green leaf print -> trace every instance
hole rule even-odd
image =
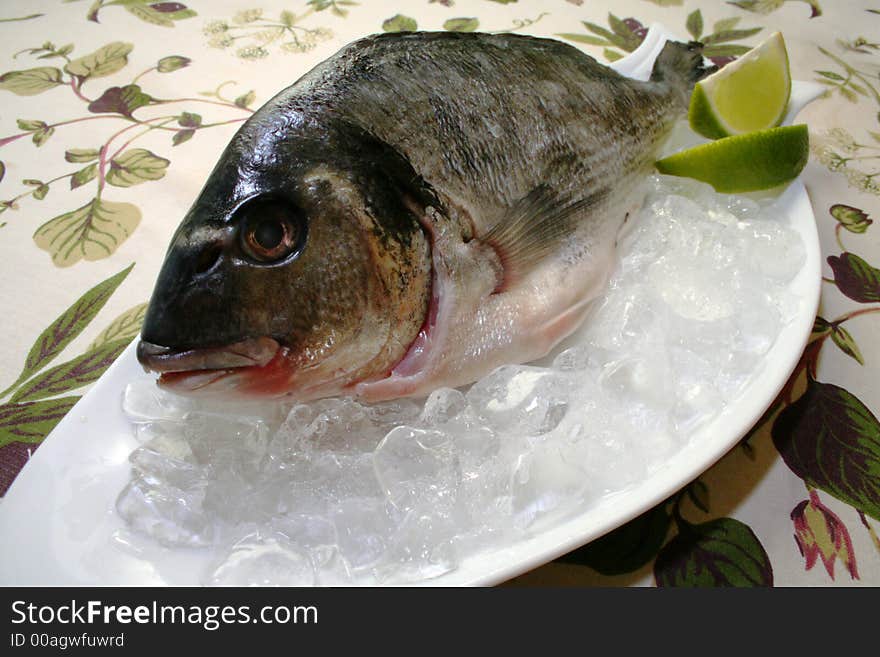
[[[401,14],[398,14],[382,22],[382,27],[383,31],[388,32],[413,31],[417,30],[417,23],[415,19]]]
[[[164,27],[173,27],[175,21],[197,16],[197,12],[178,2],[156,2],[152,0],[93,0],[86,14],[87,19],[94,22],[99,22],[99,15],[102,9],[114,6],[121,6],[134,16],[147,23]],[[63,0],[67,2],[78,2],[81,0]]]
[[[57,67],[39,67],[20,71],[11,71],[0,75],[0,88],[22,96],[29,96],[36,95],[63,84],[62,73]]]
[[[612,42],[628,52],[634,51],[640,44],[642,39],[625,21],[620,19],[609,12],[608,21],[617,39],[612,39]]]
[[[176,56],[167,56],[159,60],[156,68],[159,73],[167,73],[182,69],[183,68],[189,66],[192,60],[186,57],[174,55]]]
[[[94,340],[89,347],[89,351],[95,349],[113,341],[122,340],[130,341],[139,333],[147,308],[148,303],[141,303],[124,312],[112,321]]]
[[[809,485],[823,489],[835,497],[880,521],[880,423],[868,408],[853,394],[841,387],[811,379],[803,396],[782,411],[774,422],[771,433],[774,444],[788,467]]]
[[[588,544],[562,557],[562,561],[586,565],[604,575],[618,575],[636,571],[654,558],[664,543],[673,518],[666,509],[666,501],[615,530]]]
[[[829,334],[833,327],[833,325],[827,320],[820,316],[816,316],[813,327],[810,334],[817,335],[822,335]]]
[[[120,339],[101,345],[73,359],[39,374],[18,389],[11,399],[12,402],[35,401],[74,390],[96,381],[129,344],[130,339]]]
[[[859,209],[848,205],[840,204],[836,204],[830,207],[830,214],[849,232],[860,234],[866,232],[868,228],[873,222],[866,213]]]
[[[234,103],[237,106],[241,108],[247,108],[256,100],[255,92],[251,90],[235,98]]]
[[[734,17],[730,17],[718,20],[713,25],[713,32],[721,32],[734,29],[741,19],[738,15]],[[696,13],[700,13],[698,9]]]
[[[479,20],[476,18],[463,18],[454,18],[446,20],[443,24],[443,29],[448,31],[457,32],[472,32],[478,29],[479,25]]]
[[[81,163],[90,162],[98,159],[100,155],[100,151],[97,149],[70,149],[65,152],[65,161],[72,163]]]
[[[591,45],[601,46],[606,44],[606,39],[585,34],[569,33],[559,33],[556,35],[566,39],[580,43]]]
[[[608,61],[614,61],[633,51],[641,44],[647,33],[648,29],[642,22],[632,17],[620,18],[609,12],[607,19],[610,29],[588,21],[581,22],[590,34],[560,33],[555,35],[569,40],[590,45],[604,46],[603,55]],[[692,37],[704,43],[703,54],[717,65],[722,66],[731,60],[749,51],[750,46],[728,42],[747,38],[761,31],[760,27],[741,29],[734,29],[740,19],[736,17],[718,20],[713,26],[713,33],[703,34],[705,27],[702,12],[698,9],[686,15],[685,28]]]
[[[860,351],[853,337],[846,329],[841,326],[834,326],[831,333],[831,338],[834,344],[846,354],[856,360],[860,365],[864,365],[864,361]]]
[[[88,104],[88,110],[93,113],[118,113],[131,118],[134,111],[153,102],[152,97],[142,92],[140,86],[133,84],[120,87],[111,87],[105,90],[102,96]]]
[[[208,47],[220,49],[232,49],[238,57],[248,60],[258,60],[270,56],[273,44],[278,44],[279,50],[285,53],[304,53],[313,50],[318,43],[333,38],[333,31],[325,27],[308,27],[301,24],[316,11],[331,8],[333,13],[339,15],[332,3],[328,2],[312,6],[315,8],[298,15],[288,10],[281,11],[277,19],[263,14],[261,9],[242,10],[236,13],[230,20],[214,19],[204,25],[203,34],[208,37]]]
[[[35,131],[45,129],[48,125],[43,121],[39,120],[35,120],[17,119],[16,123],[19,128],[24,131]]]
[[[133,44],[124,42],[113,42],[102,47],[93,53],[74,60],[65,65],[64,70],[72,75],[84,78],[106,77],[124,68],[128,62],[127,56],[133,48]]]
[[[174,27],[174,21],[195,16],[197,15],[195,11],[189,9],[178,3],[154,3],[151,5],[140,3],[129,3],[124,7],[128,12],[145,22],[163,27]],[[170,11],[163,11],[155,7],[168,7],[179,6],[184,8]]]
[[[170,161],[164,158],[157,156],[148,150],[140,148],[127,150],[110,161],[110,168],[106,176],[106,183],[118,187],[130,187],[144,182],[158,180],[164,176]]]
[[[37,338],[26,357],[23,369],[16,382],[0,395],[5,396],[21,382],[27,379],[54,359],[70,342],[76,338],[95,317],[129,273],[135,264],[133,264],[125,269],[96,285],[85,293],[51,323]]]
[[[703,523],[693,525],[679,520],[679,534],[662,548],[655,562],[654,573],[657,585],[661,587],[752,587],[773,585],[773,575],[769,557],[755,534],[747,525],[733,518],[720,518]]]
[[[689,14],[686,20],[686,28],[691,36],[696,40],[699,40],[702,34],[703,28],[703,19],[700,10],[696,10]]]
[[[0,446],[15,442],[36,443],[42,441],[45,437],[76,403],[81,398],[78,396],[68,396],[38,402],[16,403],[9,403],[0,405]]]
[[[856,254],[845,252],[837,256],[828,256],[826,260],[834,273],[834,283],[841,292],[852,300],[862,303],[871,303],[880,301],[880,270],[872,266]]]
[[[702,40],[704,45],[717,44],[740,40],[748,38],[760,32],[763,28],[759,27],[755,28],[740,30],[729,30],[718,32],[705,36]]]
[[[730,1],[727,3],[745,10],[761,14],[768,14],[773,12],[782,7],[788,0],[739,0],[737,1]],[[822,10],[818,0],[797,0],[808,4],[811,8],[811,14],[810,18],[815,18],[822,15]]]
[[[40,13],[32,14],[20,17],[10,18],[6,18],[0,19],[0,23],[10,22],[14,22],[30,20],[44,16],[44,14]]]
[[[128,238],[140,222],[141,213],[137,206],[127,203],[108,202],[97,197],[82,207],[54,218],[41,226],[34,234],[34,241],[38,247],[50,253],[55,265],[61,267],[70,266],[83,259],[90,261],[101,259],[109,256]]]
[[[344,7],[355,6],[359,4],[351,0],[309,0],[307,4],[313,7],[315,11],[323,11],[329,8],[333,14],[343,18],[347,16],[348,10]]]
[[[36,131],[33,135],[32,139],[33,143],[37,146],[42,146],[55,131],[54,127],[48,127],[48,126]]]
[[[73,190],[93,180],[97,175],[98,164],[95,162],[87,165],[73,174],[70,180],[70,189]]]
[[[178,124],[183,127],[190,128],[198,128],[202,123],[202,118],[199,114],[187,112],[182,112],[178,119]]]
[[[172,145],[177,146],[187,141],[192,138],[195,133],[195,129],[183,129],[176,132],[172,138]]]
[[[19,200],[26,198],[41,201],[63,180],[71,191],[95,184],[92,201],[74,210],[55,216],[40,227],[32,236],[36,245],[50,254],[55,265],[61,267],[110,256],[140,223],[141,211],[135,205],[106,199],[108,189],[123,188],[163,178],[170,164],[169,160],[145,149],[131,147],[133,142],[154,131],[170,133],[173,145],[180,145],[200,130],[244,121],[256,97],[251,90],[233,100],[219,95],[220,89],[234,81],[223,82],[211,95],[217,99],[204,102],[224,106],[239,113],[237,117],[204,118],[187,105],[177,116],[137,117],[139,108],[183,101],[194,104],[202,102],[199,98],[175,98],[158,100],[143,91],[138,82],[151,72],[155,76],[189,66],[192,60],[180,55],[171,55],[131,77],[130,83],[107,88],[90,96],[82,91],[83,84],[91,79],[109,75],[126,67],[133,46],[117,40],[72,61],[67,55],[74,50],[73,44],[57,47],[47,40],[40,46],[19,51],[35,57],[57,56],[68,60],[63,70],[48,67],[9,72],[1,76],[0,88],[17,94],[33,95],[58,85],[63,86],[80,105],[80,114],[50,123],[38,116],[26,115],[16,119],[17,132],[0,138],[0,148],[18,140],[31,139],[38,148],[67,126],[74,131],[85,121],[102,121],[92,126],[117,124],[104,134],[94,148],[69,148],[63,152],[65,161],[77,165],[61,175],[24,184],[32,187],[0,201],[0,212],[19,208]],[[127,140],[111,150],[114,141],[126,133]],[[177,3],[152,3],[153,8],[161,4],[165,10]],[[130,132],[137,126],[143,127],[139,132]]]

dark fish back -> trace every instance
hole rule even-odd
[[[511,34],[498,35],[441,32],[391,34],[372,37],[354,43],[271,102],[325,120],[351,122],[395,148],[450,206],[465,208],[479,231],[496,221],[497,209],[511,206],[540,185],[551,184],[564,196],[573,196],[578,189],[599,187],[636,166],[647,156],[645,145],[656,141],[656,133],[669,123],[657,120],[675,101],[666,84],[644,83],[625,78],[576,49],[558,41]]]

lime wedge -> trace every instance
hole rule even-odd
[[[690,100],[689,115],[690,126],[701,135],[714,139],[774,127],[780,124],[785,115],[791,91],[791,80],[787,52],[782,35],[777,31],[760,44],[741,57],[696,84]]]
[[[809,156],[809,139],[807,125],[777,127],[724,138],[681,151],[656,162],[656,167],[661,173],[692,178],[709,183],[720,193],[738,193],[768,189],[790,182],[798,176],[806,164]]]

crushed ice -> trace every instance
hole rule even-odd
[[[710,187],[691,181],[656,177],[644,209],[630,220],[621,240],[617,270],[583,329],[560,349],[550,365],[505,365],[465,390],[438,389],[422,402],[406,400],[366,406],[349,399],[329,399],[308,404],[219,406],[168,395],[148,380],[130,384],[122,404],[141,444],[130,456],[133,478],[118,498],[117,509],[131,531],[167,546],[211,550],[211,566],[200,578],[206,585],[319,585],[417,582],[455,570],[461,555],[510,541],[644,479],[683,447],[694,430],[714,417],[759,370],[763,358],[798,305],[786,287],[804,263],[804,248],[797,233],[778,216],[772,201],[714,194]]]

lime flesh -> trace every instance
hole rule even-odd
[[[696,84],[692,95],[689,110],[689,123],[694,130],[702,135],[713,139],[771,128],[780,124],[785,115],[791,91],[791,82],[787,52],[782,35],[777,32],[742,57]]]

